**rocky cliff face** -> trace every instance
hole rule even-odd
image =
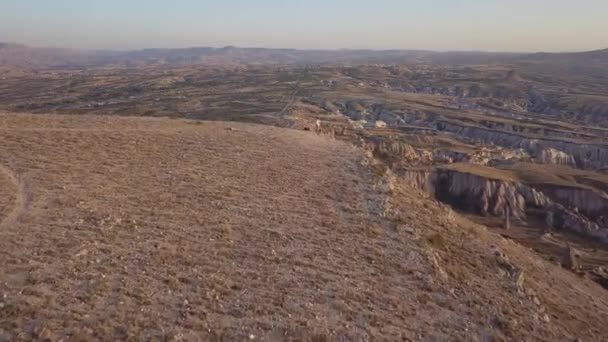
[[[435,196],[436,192],[437,178],[437,174],[436,170],[429,171],[427,170],[409,170],[411,171],[406,171],[401,174],[408,184],[413,187],[421,190],[431,195],[431,196]]]
[[[594,197],[591,191],[585,193],[575,189],[551,188],[540,190],[518,182],[489,178],[455,170],[438,168],[433,170],[412,170],[406,171],[402,174],[409,184],[428,193],[437,199],[463,210],[478,214],[505,217],[507,210],[515,221],[524,222],[527,218],[527,211],[532,208],[542,208],[546,210],[547,216],[547,224],[555,228],[572,231],[608,243],[608,221],[605,216],[608,209],[604,198]]]
[[[569,162],[572,158],[577,166],[583,168],[599,168],[608,163],[608,146],[601,144],[585,144],[570,142],[565,140],[530,138],[526,135],[484,128],[476,126],[469,126],[461,124],[443,121],[439,121],[433,125],[435,129],[446,132],[449,132],[474,143],[493,144],[508,148],[523,149],[529,153],[539,155],[542,161],[542,151],[556,150],[564,153],[559,155],[549,152],[545,152],[545,161],[552,159],[561,162]]]
[[[437,176],[437,186],[435,190],[435,196],[445,201],[454,203],[466,209],[472,209],[483,215],[492,215],[502,217],[506,215],[507,210],[509,210],[513,218],[523,221],[526,217],[525,211],[526,207],[526,199],[522,195],[515,184],[506,181],[489,179],[465,173],[450,170],[440,169]]]
[[[436,114],[413,112],[401,112],[378,103],[349,102],[344,105],[346,115],[353,120],[382,120],[390,126],[396,126],[404,124],[427,127],[436,131],[446,133],[460,139],[476,144],[494,145],[509,149],[522,150],[532,157],[532,161],[547,164],[569,165],[587,169],[598,169],[608,164],[608,144],[594,143],[583,143],[570,140],[590,137],[586,134],[555,129],[547,127],[519,125],[511,123],[505,123],[498,121],[486,120],[479,122],[475,125],[446,119]]]
[[[533,161],[528,153],[522,149],[516,149],[512,150],[499,148],[491,149],[482,148],[468,152],[458,151],[448,148],[437,148],[433,149],[415,148],[406,142],[375,137],[370,137],[367,147],[383,160],[403,162],[411,166],[449,164],[463,162],[479,165],[493,165],[518,161]]]
[[[460,152],[447,149],[432,149],[415,148],[409,144],[401,141],[390,140],[386,140],[375,137],[370,139],[370,146],[367,146],[369,150],[372,150],[374,154],[382,159],[391,163],[398,162],[411,166],[415,166],[445,164],[460,162],[467,162],[482,165],[487,165],[493,156],[488,151],[478,151],[471,153]]]
[[[413,185],[429,193],[440,200],[483,215],[504,216],[508,207],[510,209],[512,217],[522,221],[526,219],[526,210],[528,206],[545,207],[550,201],[546,196],[532,188],[518,183],[503,180],[486,178],[468,173],[447,169],[436,169],[432,171],[405,171],[404,175]]]
[[[369,141],[371,146],[367,146],[368,149],[372,151],[377,156],[386,161],[392,162],[395,161],[404,161],[410,163],[415,163],[422,162],[426,160],[431,160],[432,156],[426,156],[421,153],[408,144],[400,141],[386,140],[374,137]]]
[[[575,211],[579,211],[585,215],[592,218],[597,218],[608,214],[608,196],[589,189],[583,189],[564,187],[546,187],[543,191],[555,201],[564,205],[569,208],[571,208]]]

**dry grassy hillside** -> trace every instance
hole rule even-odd
[[[0,265],[0,341],[53,340],[178,340],[187,341],[227,339],[290,340],[501,340],[599,340],[608,335],[608,294],[598,285],[542,260],[524,248],[489,233],[405,185],[353,146],[312,133],[245,124],[161,119],[82,116],[44,116],[0,114]]]

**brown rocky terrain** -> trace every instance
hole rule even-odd
[[[603,323],[608,317],[608,293],[598,285],[537,257],[535,253],[458,215],[450,209],[424,197],[357,147],[314,133],[244,124],[160,119],[12,114],[0,115],[2,203],[0,297],[0,338],[4,340],[178,340],[241,339],[282,340],[317,339],[498,340],[600,340],[608,334]]]
[[[608,67],[605,51],[571,54],[511,54],[343,51],[338,52],[226,48],[222,49],[145,50],[118,56],[110,53],[39,50],[17,46],[0,46],[0,75],[0,199],[2,262],[0,277],[0,339],[197,340],[237,339],[286,340],[577,340],[605,340],[608,239]],[[20,51],[29,55],[16,65]]]

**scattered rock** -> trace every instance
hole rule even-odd
[[[580,252],[579,252],[574,248],[572,246],[568,245],[566,249],[566,251],[562,260],[562,265],[567,269],[575,271],[579,269],[580,267],[578,259],[580,256]]]
[[[34,330],[34,335],[38,340],[43,341],[52,341],[54,336],[52,332],[49,328],[42,324],[42,325],[37,326]]]
[[[509,230],[511,227],[511,210],[509,206],[507,206],[504,211],[504,218],[503,227],[505,230]]]
[[[523,292],[524,290],[524,286],[525,274],[523,270],[519,269],[514,272],[514,274],[515,284],[517,289],[519,292]]]
[[[501,268],[505,269],[508,273],[512,275],[516,268],[510,261],[506,255],[496,246],[492,246],[493,254],[495,258],[496,261]]]
[[[75,257],[81,257],[87,255],[89,251],[86,249],[84,249],[80,251],[73,256]]]
[[[385,122],[381,120],[377,120],[376,122],[375,120],[374,127],[377,128],[386,128],[387,126],[386,122]]]

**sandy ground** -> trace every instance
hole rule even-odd
[[[591,281],[580,281],[578,288],[558,292],[554,303],[545,303],[541,311],[532,297],[514,291],[514,283],[495,262],[489,243],[504,244],[526,270],[544,272],[539,280],[533,275],[530,284],[537,289],[548,286],[542,277],[554,275],[560,290],[575,281],[575,276],[541,260],[535,261],[523,248],[475,233],[470,236],[449,228],[467,224],[449,218],[453,214],[443,206],[413,198],[407,187],[392,191],[382,172],[368,164],[364,154],[348,144],[306,132],[237,123],[191,122],[181,120],[70,116],[0,115],[0,340],[564,340],[580,336],[599,341],[607,335],[603,322],[608,320],[605,291]],[[567,295],[570,301],[564,304],[559,295]],[[480,239],[464,248],[470,239]]]

